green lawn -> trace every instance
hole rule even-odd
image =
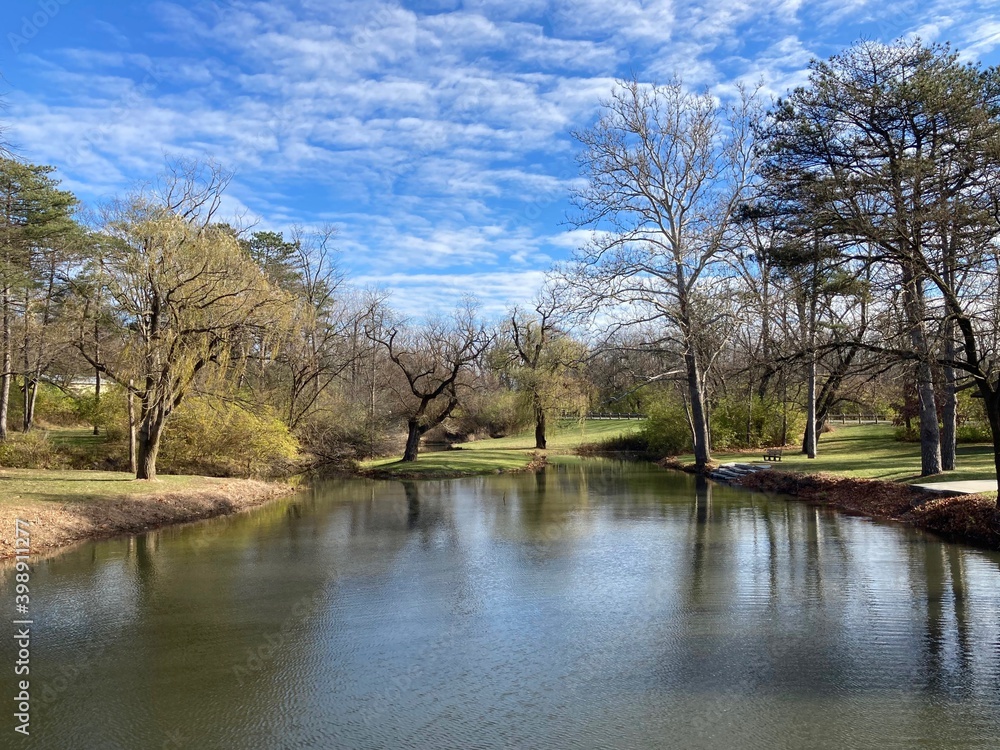
[[[638,420],[563,420],[553,424],[547,431],[547,451],[552,452],[560,452],[573,453],[581,444],[598,442],[610,438],[633,433],[638,431],[643,422]],[[463,450],[534,450],[534,430],[516,436],[462,443]]]
[[[521,469],[527,466],[534,457],[534,430],[514,436],[461,443],[461,450],[420,453],[416,462],[402,463],[397,456],[366,461],[363,468],[390,474],[436,476],[486,474]],[[594,442],[637,431],[642,423],[636,420],[587,420],[582,422],[567,421],[554,424],[547,432],[547,453],[571,453],[582,444]]]
[[[911,482],[920,480],[920,444],[899,442],[894,439],[894,428],[889,425],[848,425],[834,427],[834,431],[822,435],[818,445],[817,458],[810,460],[795,449],[786,449],[781,462],[774,464],[777,469],[813,473],[826,472],[855,477]],[[992,479],[996,478],[991,445],[959,445],[956,470],[937,475],[930,481],[956,481],[980,479]],[[713,462],[762,460],[763,450],[749,452],[713,454]]]
[[[91,448],[102,445],[106,442],[107,439],[103,432],[98,435],[93,435],[93,428],[55,428],[47,431],[47,436],[54,445],[70,446],[82,448]]]
[[[154,483],[136,481],[131,474],[114,472],[55,470],[13,469],[0,469],[0,504],[20,504],[46,501],[73,502],[114,497],[147,495],[182,489],[200,489],[219,484],[226,480],[193,476],[163,475]]]

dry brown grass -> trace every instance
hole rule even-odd
[[[168,525],[227,514],[251,508],[293,491],[292,486],[249,480],[215,480],[209,485],[191,482],[188,487],[177,489],[154,485],[134,490],[132,494],[107,497],[78,497],[65,501],[7,498],[0,505],[0,559],[14,557],[15,519],[30,523],[32,556],[86,539],[109,537],[125,533],[137,533]]]

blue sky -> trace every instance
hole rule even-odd
[[[688,84],[727,97],[737,80],[763,81],[767,95],[777,95],[802,82],[811,57],[828,57],[862,36],[887,41],[905,35],[950,42],[966,56],[991,65],[1000,63],[1000,17],[997,0],[704,0],[469,0],[431,0],[397,3],[292,0],[288,2],[100,2],[81,0],[6,0],[0,55],[8,135],[25,159],[57,165],[67,187],[92,204],[159,173],[166,155],[214,157],[237,174],[227,198],[230,212],[247,212],[267,228],[337,225],[343,266],[355,283],[390,287],[395,306],[413,315],[451,307],[463,293],[474,293],[489,312],[531,297],[547,268],[570,254],[583,238],[566,223],[569,193],[577,177],[572,130],[589,126],[617,76],[664,81],[676,73]]]

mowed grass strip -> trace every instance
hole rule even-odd
[[[130,473],[92,471],[20,469],[0,468],[0,503],[11,505],[52,502],[80,502],[127,497],[136,498],[148,495],[160,495],[166,492],[185,490],[201,490],[214,488],[228,480],[197,476],[161,475],[156,482],[137,481]]]
[[[416,461],[403,463],[398,457],[387,457],[364,462],[362,468],[385,476],[398,475],[428,477],[490,474],[499,471],[516,471],[526,468],[535,458],[534,429],[514,436],[461,443],[459,450],[420,452]],[[560,453],[573,453],[581,444],[597,442],[610,438],[633,433],[639,430],[642,422],[637,420],[566,420],[555,422],[547,432],[547,454]]]
[[[996,478],[992,446],[980,444],[958,446],[956,459],[957,469],[930,477],[920,477],[920,447],[918,443],[899,442],[894,439],[895,429],[890,425],[834,425],[832,432],[821,435],[817,450],[817,458],[811,459],[800,453],[798,447],[786,448],[781,461],[774,463],[774,469],[810,473],[827,472],[843,476],[905,482],[934,481],[990,480]],[[763,448],[754,451],[714,453],[712,459],[716,463],[762,460]]]

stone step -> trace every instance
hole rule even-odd
[[[759,471],[772,469],[771,463],[762,463],[728,462],[722,464],[710,473],[708,476],[717,481],[728,483],[736,482],[744,477]]]
[[[715,473],[725,478],[730,479],[735,479],[739,478],[743,476],[743,474],[736,472],[724,469],[720,469]]]

